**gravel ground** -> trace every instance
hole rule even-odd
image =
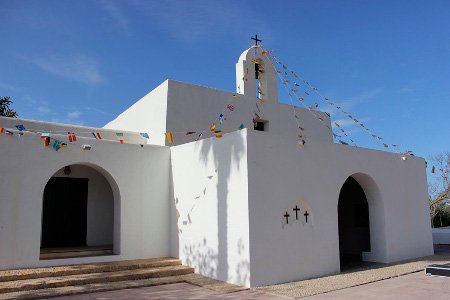
[[[377,264],[374,268],[373,264],[359,269],[349,271],[335,275],[300,281],[274,285],[255,288],[261,290],[270,293],[284,296],[292,298],[299,298],[328,292],[365,284],[395,277],[420,271],[424,271],[425,267],[431,264],[439,264],[450,263],[450,250],[439,251],[439,254],[436,255],[394,264]]]

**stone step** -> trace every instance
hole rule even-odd
[[[179,276],[174,276],[159,278],[153,278],[140,280],[136,280],[113,282],[107,282],[75,286],[69,286],[53,288],[34,290],[22,291],[0,294],[0,300],[21,299],[44,299],[53,297],[57,297],[75,295],[108,291],[123,289],[136,288],[175,283],[186,282],[183,277],[184,275]]]
[[[177,259],[168,257],[161,258],[146,259],[132,260],[128,260],[112,262],[98,263],[52,267],[28,269],[23,269],[0,271],[0,282],[41,278],[48,277],[55,277],[72,275],[119,271],[143,268],[161,267],[172,266],[177,266],[181,265],[181,261]]]
[[[67,251],[55,252],[57,251],[49,252],[41,252],[40,256],[40,260],[64,259],[69,258],[77,258],[86,257],[99,256],[112,255],[114,254],[112,249],[88,249],[90,250],[74,251]]]
[[[188,274],[186,275],[182,275],[158,278],[153,278],[140,280],[136,280],[113,282],[107,282],[92,284],[54,288],[14,292],[10,293],[0,294],[0,300],[23,299],[40,299],[66,296],[100,292],[124,289],[136,288],[184,282],[209,289],[223,294],[246,290],[247,288],[240,286],[227,283],[202,276],[198,274]]]
[[[158,278],[191,274],[195,271],[193,268],[180,265],[176,266],[158,267],[107,272],[59,276],[61,277],[43,277],[32,279],[9,281],[0,282],[0,294],[10,293],[22,291],[34,291],[44,289],[56,288],[72,286],[78,286],[91,284],[106,283],[154,278]]]

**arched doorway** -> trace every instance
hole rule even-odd
[[[114,213],[115,207],[113,190],[107,179],[98,171],[94,168],[86,165],[74,164],[60,169],[49,179],[44,189],[43,200],[41,236],[41,259],[64,258],[113,254],[114,228]]]
[[[339,197],[338,208],[339,245],[341,270],[354,266],[363,261],[362,252],[370,252],[371,248],[370,241],[369,207],[365,192],[361,186],[353,177],[349,177],[345,182],[341,189]]]

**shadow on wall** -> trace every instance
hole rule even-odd
[[[244,259],[239,262],[236,267],[236,281],[242,283],[250,282],[250,274],[249,269],[250,271],[250,264],[248,260]],[[245,245],[241,237],[238,241],[237,246],[237,250],[239,255],[243,255],[243,253],[245,250]]]
[[[217,253],[207,246],[207,240],[208,239],[204,238],[203,243],[198,243],[197,245],[193,245],[185,246],[183,250],[185,255],[186,260],[186,264],[190,266],[195,265],[199,266],[197,271],[205,276],[212,277],[216,277],[216,271]]]
[[[229,266],[228,263],[228,214],[227,212],[228,208],[227,197],[228,199],[229,184],[232,167],[240,168],[239,164],[240,160],[245,153],[244,141],[242,132],[230,133],[232,140],[226,138],[214,140],[210,142],[203,142],[201,147],[202,160],[204,164],[208,164],[208,158],[211,154],[217,171],[217,190],[218,204],[217,208],[218,224],[218,252],[214,257],[217,262],[216,278],[227,279],[232,279],[228,273]]]

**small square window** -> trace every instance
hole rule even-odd
[[[261,131],[267,131],[268,127],[268,121],[264,120],[257,120],[259,121],[254,120],[254,130]]]

